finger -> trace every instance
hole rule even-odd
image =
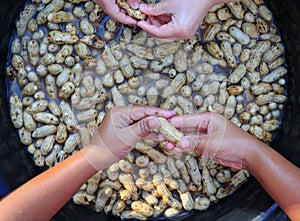
[[[171,150],[172,150],[176,147],[175,146],[173,143],[169,142],[166,144],[166,149]]]
[[[132,8],[134,9],[138,9],[141,1],[133,0],[127,0],[128,5]]]
[[[141,4],[139,7],[140,10],[147,15],[152,16],[156,16],[164,14],[169,14],[170,7],[168,7],[168,3],[164,1],[154,4]]]
[[[128,108],[128,114],[129,120],[134,121],[136,121],[148,116],[160,116],[165,118],[169,118],[175,115],[176,113],[175,111],[165,110],[160,108],[149,106],[132,106]]]
[[[156,17],[148,16],[149,22],[149,24],[154,25],[158,27],[161,27],[159,26],[163,25]]]
[[[136,140],[142,139],[148,137],[146,138],[153,136],[157,139],[158,136],[156,135],[155,137],[154,133],[151,132],[156,129],[160,126],[160,123],[158,119],[154,117],[147,117],[131,125],[128,129],[126,127],[125,130],[128,130],[128,135],[136,138]]]
[[[207,140],[209,136],[205,135],[201,136],[197,135],[190,135],[182,138],[176,146],[176,148],[178,148],[185,152],[193,152],[202,153],[204,150],[206,146]]]
[[[194,135],[186,136],[182,138],[174,149],[175,150],[176,148],[181,150],[183,152],[191,152],[200,153],[212,159],[215,159],[216,155],[218,154],[222,144],[222,140],[218,141],[218,137],[207,134],[208,135],[204,135],[198,136],[200,135]]]
[[[110,123],[114,132],[119,140],[119,141],[128,146],[134,145],[137,141],[143,137],[147,136],[161,124],[158,121],[154,116],[161,116],[167,118],[176,114],[174,111],[169,111],[154,107],[146,106],[133,106],[129,107],[115,107],[111,108],[105,117],[108,116],[108,119],[110,119]],[[154,122],[148,122],[149,118],[147,119],[150,115],[152,119],[155,119],[156,124],[151,124]]]
[[[174,150],[175,152],[180,153],[185,152],[183,150],[177,147],[175,147]]]
[[[173,37],[177,35],[177,29],[171,27],[170,23],[165,24],[158,27],[155,25],[148,23],[150,22],[142,21],[138,21],[137,24],[138,26],[148,33],[156,38],[161,38],[159,39],[166,38],[175,38]]]
[[[127,24],[132,24],[136,25],[137,22],[138,21],[127,15],[115,4],[111,6],[111,5],[108,6],[105,11],[114,19],[122,23]]]
[[[198,132],[202,133],[206,133],[210,122],[211,121],[211,117],[209,113],[205,113],[203,114],[195,114],[189,115],[175,116],[170,119],[169,118],[169,122],[175,126],[177,128],[179,128],[185,131],[190,132],[193,130],[197,129]]]
[[[197,130],[194,129],[196,128],[189,128],[187,129],[180,129],[181,132],[184,133],[185,136],[192,135],[197,135],[202,136],[200,135],[205,135],[207,134],[205,131],[205,133],[197,131]]]
[[[156,17],[148,16],[148,18],[146,22],[149,24],[156,26],[159,28],[160,27],[166,23],[165,21],[160,19],[161,18],[160,16],[158,20],[158,17]],[[163,43],[172,42],[181,39],[177,37],[163,38],[159,38],[155,37],[155,39],[161,43]],[[168,19],[164,18],[162,19],[166,19],[166,20]]]
[[[159,134],[154,132],[151,132],[151,133],[144,137],[142,138],[145,140],[153,140],[161,142],[160,139]]]
[[[153,130],[157,129],[160,125],[159,121],[154,117],[147,117],[129,126],[124,125],[124,127],[123,128],[116,131],[115,132],[116,138],[112,138],[114,139],[118,139],[119,142],[126,146],[132,147],[137,142],[141,139],[153,139],[158,140],[158,136],[153,133]]]
[[[172,20],[171,16],[167,15],[163,15],[159,16],[148,16],[148,18],[150,22],[150,24],[155,25],[158,27],[159,27],[172,21]]]
[[[158,141],[162,142],[166,141],[164,136],[163,135],[159,133],[158,136]]]
[[[112,13],[111,16],[112,18],[124,24],[131,24],[135,25],[137,24],[137,20],[136,20],[122,12],[117,12],[113,15]]]

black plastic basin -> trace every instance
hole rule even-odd
[[[10,120],[7,105],[5,78],[5,70],[4,70],[9,42],[14,25],[15,20],[26,0],[0,0],[0,86],[0,198],[41,172],[42,170],[34,166],[32,160],[20,143],[17,135]],[[271,145],[288,159],[298,166],[300,166],[300,111],[299,107],[300,103],[300,25],[300,4],[299,0],[267,0],[275,16],[275,19],[282,35],[286,50],[286,59],[289,70],[288,75],[289,80],[288,85],[288,100],[282,126],[278,135]],[[286,216],[278,207],[263,189],[253,176],[249,181],[242,186],[236,193],[231,196],[224,199],[217,204],[210,207],[208,211],[204,212],[196,212],[186,217],[179,218],[185,220],[239,220],[237,221],[250,220],[262,214],[262,220],[287,220]],[[103,221],[120,220],[114,217],[101,214],[97,214],[91,209],[75,205],[69,201],[64,207],[53,219],[61,221],[66,220],[101,220]]]

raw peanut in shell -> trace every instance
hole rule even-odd
[[[166,140],[175,144],[177,144],[184,135],[183,133],[178,130],[164,118],[160,117],[157,117],[157,118],[160,122],[161,125],[158,130],[165,138]]]
[[[128,1],[121,0],[117,0],[116,2],[119,7],[125,10],[130,17],[140,20],[144,20],[146,19],[146,15],[143,13],[138,9],[134,9],[129,6],[127,2]]]

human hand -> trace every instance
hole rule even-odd
[[[149,16],[146,21],[138,21],[137,25],[144,30],[157,39],[162,42],[167,42],[190,38],[194,35],[203,19],[206,15],[209,10],[216,2],[211,0],[186,0],[184,3],[180,0],[167,0],[154,4],[141,4],[139,8],[142,12]]]
[[[187,115],[181,116],[176,116],[169,119],[170,123],[184,132],[185,136],[180,140],[176,147],[170,143],[166,144],[168,149],[180,152],[193,152],[202,153],[212,159],[223,165],[236,168],[237,169],[241,169],[245,168],[245,161],[250,159],[251,150],[257,146],[258,141],[256,138],[245,132],[223,116],[216,113],[204,113],[202,114]]]
[[[98,4],[110,17],[122,23],[127,24],[134,24],[134,26],[137,22],[136,20],[126,14],[127,13],[116,4],[116,0],[94,0],[94,2]],[[133,8],[136,9],[140,6],[139,5],[140,0],[127,0],[128,4]]]
[[[104,118],[92,140],[90,146],[93,150],[93,153],[86,157],[92,166],[97,169],[102,169],[109,166],[129,153],[136,143],[141,139],[148,139],[159,140],[163,138],[160,135],[152,131],[156,129],[161,125],[155,116],[160,116],[166,118],[172,117],[175,113],[174,111],[169,111],[149,106],[131,106],[129,107],[115,107],[111,108]],[[97,160],[100,159],[99,154],[102,156],[107,155],[105,163],[101,162],[101,166]]]

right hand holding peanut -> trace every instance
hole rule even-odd
[[[171,123],[177,128],[179,128],[185,135],[176,146],[169,143],[167,147],[179,152],[193,152],[202,153],[207,156],[223,165],[236,168],[237,169],[241,169],[245,168],[245,160],[250,157],[251,149],[255,147],[257,142],[259,142],[256,138],[245,132],[223,116],[216,113],[202,113],[204,114],[199,114],[179,116],[172,117],[169,121]]]

